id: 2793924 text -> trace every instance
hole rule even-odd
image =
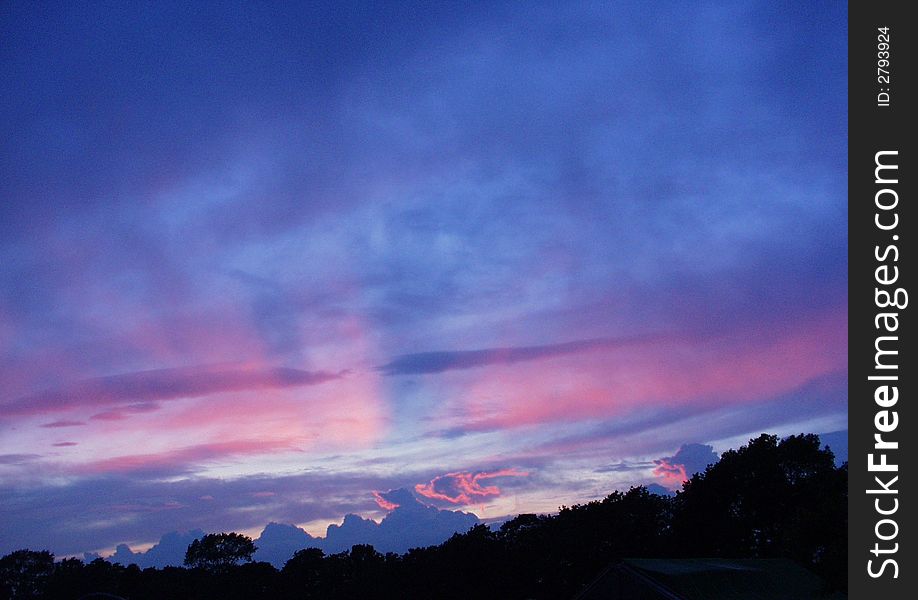
[[[891,97],[890,40],[890,27],[878,27],[877,44],[877,81],[879,89],[877,96],[877,106],[882,107],[888,107],[890,102]]]

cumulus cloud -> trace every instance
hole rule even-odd
[[[109,554],[118,543],[154,543],[167,531],[201,529],[207,532],[256,529],[271,521],[279,523],[340,522],[342,515],[377,510],[368,490],[397,488],[399,481],[371,472],[342,473],[313,471],[289,475],[268,474],[228,479],[183,475],[179,471],[168,469],[154,470],[90,473],[61,485],[59,481],[18,486],[0,486],[0,555],[22,547],[49,548],[58,556],[93,551]],[[252,495],[268,488],[278,494],[268,502]]]
[[[400,488],[382,492],[372,493],[378,504],[381,500],[387,506],[393,506],[379,523],[353,514],[346,515],[341,525],[329,524],[324,540],[319,540],[319,546],[328,552],[338,552],[349,548],[355,543],[369,543],[382,552],[404,552],[413,547],[421,547],[440,543],[455,533],[465,532],[480,521],[476,515],[460,511],[444,510],[421,503],[410,489]]]
[[[127,544],[119,544],[114,554],[107,558],[111,563],[119,563],[124,565],[135,564],[142,568],[151,567],[162,568],[168,566],[179,566],[183,564],[186,551],[189,545],[195,540],[204,536],[204,532],[199,529],[183,532],[175,531],[164,534],[157,543],[145,552],[133,552]]]
[[[703,471],[708,465],[718,461],[718,456],[711,445],[692,443],[683,444],[673,456],[661,458],[653,461],[656,466],[653,473],[663,481],[663,485],[671,489],[679,487],[694,474]]]
[[[651,493],[663,496],[673,496],[674,494],[673,490],[656,483],[651,483],[646,486],[647,490]]]
[[[373,491],[372,494],[377,504],[382,508],[388,511],[394,510],[400,507],[410,507],[418,505],[427,506],[420,502],[414,492],[406,488],[399,488],[386,491]]]
[[[309,547],[319,547],[320,542],[304,530],[294,525],[272,522],[267,524],[255,542],[256,547],[255,560],[268,562],[279,568],[297,551]]]
[[[396,501],[392,496],[395,490],[384,492],[374,490],[372,493],[374,500],[379,507],[387,511],[391,511],[401,506],[401,503]]]

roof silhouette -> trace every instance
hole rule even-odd
[[[626,559],[608,568],[577,596],[576,600],[613,600],[617,599],[646,600],[794,600],[825,598],[838,599],[847,598],[843,593],[826,594],[826,584],[821,578],[789,559],[739,559],[698,558],[694,559]]]

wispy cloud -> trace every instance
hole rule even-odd
[[[241,456],[250,456],[282,451],[297,451],[298,448],[294,440],[234,440],[181,447],[176,449],[158,453],[126,455],[99,460],[76,467],[74,471],[86,474],[154,472],[172,475],[189,472],[195,465],[205,462]]]
[[[0,454],[0,465],[18,465],[31,462],[41,458],[41,455],[28,453],[21,454]]]
[[[596,468],[594,471],[598,473],[628,473],[636,471],[645,471],[657,463],[648,461],[632,462],[620,461],[620,462]]]
[[[47,428],[56,428],[75,427],[84,426],[87,424],[83,421],[69,420],[57,420],[52,422],[44,423],[40,427]]]
[[[46,391],[20,398],[2,405],[2,411],[6,416],[47,414],[66,410],[76,407],[90,407],[131,403],[119,410],[95,415],[95,419],[120,419],[125,412],[141,412],[157,408],[152,402],[200,397],[223,392],[285,388],[320,384],[343,377],[346,373],[313,372],[287,368],[250,368],[243,365],[206,365],[191,367],[153,370],[82,380],[65,387]],[[45,427],[66,426],[63,420]]]
[[[663,339],[664,336],[637,336],[625,338],[600,338],[579,340],[555,344],[470,350],[425,352],[402,355],[377,368],[386,375],[434,374],[452,370],[467,369],[492,365],[505,365],[591,351],[626,347]]]
[[[92,420],[114,421],[126,419],[132,414],[152,412],[160,409],[160,404],[153,402],[138,403],[120,406],[116,409],[94,414],[88,418]]]

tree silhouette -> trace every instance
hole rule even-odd
[[[308,548],[297,551],[285,564],[281,573],[291,589],[298,590],[302,598],[319,598],[324,578],[325,562],[325,554],[320,548]]]
[[[185,598],[230,600],[287,599],[436,598],[445,600],[473,598],[544,599],[573,597],[606,568],[623,558],[680,558],[703,557],[744,558],[790,558],[823,576],[836,589],[846,588],[847,464],[836,469],[832,453],[822,448],[817,435],[793,436],[783,439],[764,434],[738,449],[725,452],[719,461],[693,477],[674,498],[657,495],[642,487],[613,492],[601,500],[561,507],[556,515],[521,514],[495,530],[480,524],[435,546],[414,548],[403,554],[381,554],[369,545],[355,544],[350,550],[329,555],[316,548],[297,551],[280,572],[268,563],[251,563],[255,547],[251,539],[236,533],[209,534],[189,545],[185,563],[193,568],[140,569],[134,565],[126,567],[99,559],[85,565],[73,558],[54,564],[50,552],[17,551],[0,559],[0,597],[78,598],[89,593],[113,594],[134,600]]]
[[[194,568],[200,568],[210,571],[225,571],[228,567],[236,565],[242,562],[251,562],[252,556],[257,549],[252,539],[244,535],[233,532],[232,533],[209,534],[198,540],[193,541],[187,549],[184,564]]]
[[[764,434],[738,449],[725,452],[718,461],[686,482],[674,501],[673,529],[675,545],[680,554],[690,556],[749,557],[755,558],[790,557],[810,566],[840,585],[837,574],[844,573],[844,552],[847,528],[847,464],[836,469],[831,451],[822,449],[818,436],[812,434],[789,437],[779,441],[777,436]]]
[[[40,597],[44,592],[48,581],[54,570],[54,555],[48,551],[35,551],[23,549],[11,553],[0,559],[0,591],[11,599]]]

